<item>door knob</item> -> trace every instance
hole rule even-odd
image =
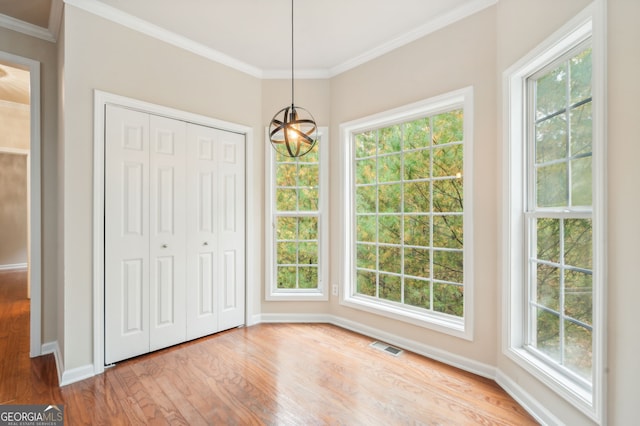
[[[205,241],[203,244],[204,246],[208,246],[208,242]]]
[[[164,248],[168,248],[168,245],[166,244],[162,244],[162,246],[160,247]]]

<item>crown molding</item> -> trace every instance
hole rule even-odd
[[[4,14],[0,14],[0,26],[21,33],[50,42],[55,43],[56,38],[48,29],[19,20]]]
[[[328,69],[295,69],[295,79],[327,79],[332,77]],[[286,70],[266,70],[262,72],[262,79],[291,79],[291,69]]]
[[[136,17],[99,1],[87,0],[63,0],[68,4],[159,40],[163,41],[254,77],[262,79],[291,79],[291,70],[263,70],[180,35]],[[476,0],[441,15],[419,27],[397,37],[375,48],[335,66],[324,69],[308,69],[296,70],[295,75],[296,79],[328,79],[354,68],[456,22],[476,13],[497,3],[499,0]]]
[[[78,8],[156,39],[162,41],[213,61],[232,68],[257,78],[262,78],[262,70],[190,39],[172,32],[122,11],[99,1],[85,0],[64,0],[64,3]]]
[[[399,36],[377,47],[333,67],[328,70],[329,77],[333,77],[356,67],[392,51],[465,18],[493,5],[499,0],[477,0],[472,2],[465,4],[449,12],[443,14],[427,22],[423,25]]]
[[[50,42],[55,43],[57,40],[58,33],[62,16],[63,4],[63,0],[52,0],[50,13],[49,16],[48,28],[44,28],[12,17],[4,14],[0,14],[0,26],[23,34]]]

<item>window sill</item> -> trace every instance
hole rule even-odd
[[[540,359],[524,348],[511,347],[504,351],[505,355],[534,377],[543,383],[549,388],[564,398],[586,415],[597,422],[598,420],[594,407],[592,391],[585,388],[569,377],[562,374],[557,370]]]
[[[273,290],[264,296],[266,301],[328,301],[328,295],[320,290],[315,289],[309,290],[295,290],[280,289],[276,290]]]
[[[404,308],[391,303],[387,304],[382,301],[359,295],[342,298],[340,303],[345,306],[407,323],[471,341],[473,340],[472,330],[465,326],[465,319],[443,314],[435,313]]]

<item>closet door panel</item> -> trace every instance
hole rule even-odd
[[[189,284],[187,292],[187,339],[194,339],[219,331],[218,310],[218,278],[220,266],[217,242],[219,235],[217,223],[220,216],[217,190],[218,184],[218,169],[217,164],[220,160],[216,149],[218,134],[216,130],[211,128],[192,124],[187,124],[187,160],[188,164],[187,205],[187,280]]]
[[[220,260],[222,267],[220,278],[220,286],[221,296],[219,300],[220,318],[220,329],[223,330],[244,324],[245,320],[245,139],[243,135],[218,130],[219,134],[219,142],[217,146],[221,160],[219,166],[220,177],[217,189],[221,202],[220,211],[223,216],[219,222],[220,232],[218,243],[220,252]]]
[[[186,183],[186,126],[184,122],[151,115],[150,120],[150,172],[151,176],[150,185],[150,295],[149,301],[150,317],[150,349],[154,350],[183,342],[186,338],[186,199],[185,191]]]
[[[221,281],[222,287],[222,291],[223,311],[227,311],[235,309],[238,307],[238,302],[237,298],[238,294],[237,289],[238,284],[237,281],[237,265],[236,258],[238,253],[234,250],[226,250],[223,254],[223,276]]]
[[[111,363],[145,353],[149,351],[149,220],[149,119],[147,114],[109,105],[106,108],[105,144],[105,332],[105,363]]]
[[[199,317],[215,315],[216,310],[214,309],[215,291],[213,278],[214,274],[214,258],[213,253],[201,253],[198,257],[198,278],[196,282],[197,290],[197,314]]]

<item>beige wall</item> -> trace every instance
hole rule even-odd
[[[640,294],[638,267],[640,232],[640,222],[637,215],[640,210],[640,192],[638,188],[639,174],[636,160],[640,157],[640,126],[638,101],[640,96],[640,26],[637,22],[640,17],[640,3],[636,0],[608,0],[608,182],[608,286],[607,290],[608,304],[608,379],[609,393],[607,401],[609,425],[624,425],[638,422],[638,385],[640,381],[640,365],[638,361],[640,352],[640,336],[637,325],[636,316]]]
[[[28,150],[30,146],[30,130],[29,126],[30,122],[29,118],[30,110],[30,106],[28,105],[0,100],[0,135],[2,135],[0,142],[0,148],[13,148],[17,149]]]
[[[342,145],[338,132],[338,124],[469,86],[474,87],[474,106],[473,163],[475,243],[473,250],[475,269],[472,279],[474,283],[475,334],[472,342],[401,322],[379,317],[339,305],[337,298],[332,298],[331,310],[333,314],[407,339],[411,339],[489,365],[495,364],[497,338],[495,334],[497,281],[495,261],[497,252],[496,241],[496,171],[499,167],[496,149],[496,83],[495,78],[496,12],[492,7],[352,70],[331,79],[331,109],[332,119],[331,148],[336,154]],[[333,155],[331,159],[331,283],[341,283],[340,275],[342,231],[339,227],[341,207],[339,195],[341,191],[339,155]]]
[[[330,101],[330,80],[326,79],[318,80],[305,79],[305,80],[295,80],[295,105],[302,107],[311,112],[318,126],[330,126],[330,121],[331,108]],[[268,79],[262,81],[262,121],[266,127],[277,111],[291,104],[291,80],[276,80]]]
[[[262,135],[261,110],[261,84],[259,80],[88,13],[67,4],[65,8],[64,37],[64,90],[64,112],[62,154],[65,166],[63,179],[64,191],[64,221],[62,225],[64,244],[64,363],[67,370],[93,364],[93,292],[92,261],[93,92],[96,89],[252,127],[256,135]],[[247,146],[247,168],[251,171],[246,185],[253,187],[262,183],[262,175],[252,179],[251,172],[262,169],[263,141],[257,137],[252,146]],[[247,202],[247,210],[257,216],[262,209],[261,201],[249,198]],[[252,214],[248,214],[248,221],[253,221]],[[249,283],[258,287],[262,283]]]
[[[42,241],[42,269],[41,273],[42,287],[42,342],[54,342],[57,338],[56,325],[57,273],[57,245],[58,241],[57,228],[57,164],[56,160],[57,150],[57,71],[56,48],[55,44],[28,36],[0,27],[0,51],[39,61],[41,66],[41,165]]]
[[[1,237],[0,250],[0,267],[12,265],[26,264],[28,256],[27,249],[27,155],[3,153],[0,148],[0,233]]]
[[[0,174],[0,235],[2,235],[2,242],[0,246],[0,266],[26,264],[28,260],[27,245],[27,221],[28,217],[27,202],[27,156],[2,153],[3,149],[28,151],[30,147],[30,107],[27,105],[0,100]]]

